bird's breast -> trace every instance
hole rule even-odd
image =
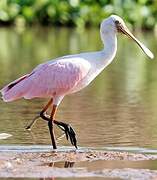
[[[108,66],[112,61],[112,59],[102,60],[104,59],[100,60],[90,61],[91,66],[90,70],[83,79],[80,80],[77,84],[71,91],[70,93],[73,93],[79,91],[87,86],[102,72],[106,66]]]

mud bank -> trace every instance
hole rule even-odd
[[[86,162],[90,163],[97,162],[109,162],[111,161],[116,163],[132,162],[141,162],[157,160],[157,154],[151,154],[135,153],[114,151],[94,150],[84,150],[79,151],[71,150],[66,150],[64,151],[59,151],[37,152],[10,151],[6,152],[2,151],[0,153],[0,177],[19,177],[24,178],[22,177],[28,178],[33,177],[37,178],[62,177],[66,178],[67,177],[101,177],[110,178],[133,179],[153,179],[157,178],[157,170],[130,168],[107,168],[99,167],[99,164],[95,165],[98,167],[95,169],[91,169],[85,166],[79,166],[76,164]]]

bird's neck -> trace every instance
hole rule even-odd
[[[107,31],[103,33],[101,31],[101,38],[104,46],[104,50],[103,48],[102,52],[104,55],[104,59],[103,57],[104,61],[108,64],[111,63],[114,58],[116,54],[117,48],[117,37],[115,32],[111,31]]]

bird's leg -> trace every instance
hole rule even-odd
[[[40,114],[35,117],[31,122],[30,124],[26,126],[27,131],[28,130],[31,130],[32,126],[36,123],[37,119],[41,117],[42,115],[42,113],[43,115],[52,103],[53,101],[52,97],[49,101],[40,113]],[[48,120],[49,120],[49,119],[48,118]]]
[[[67,140],[70,139],[72,145],[74,145],[77,149],[77,143],[76,134],[73,128],[68,124],[61,122],[62,121],[53,120],[54,124],[55,124],[65,133]],[[26,129],[30,130],[35,123],[37,119],[41,117],[44,120],[48,122],[50,121],[50,116],[46,114],[46,111],[52,103],[53,101],[52,97],[49,102],[47,104],[39,114],[39,115],[35,117],[29,125],[27,125]]]
[[[54,117],[57,110],[57,105],[53,105],[53,106],[50,118],[48,122],[48,126],[50,134],[53,147],[53,149],[57,149],[55,138],[54,129],[54,125],[53,127],[54,121]]]

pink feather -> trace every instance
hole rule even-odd
[[[50,61],[44,64],[42,64],[38,66],[29,74],[27,74],[16,80],[5,86],[1,91],[3,100],[7,102],[15,100],[23,97],[26,99],[30,99],[36,97],[44,97],[63,96],[69,93],[71,89],[73,89],[87,74],[89,70],[89,68],[85,68],[83,64],[84,63],[78,63],[78,61],[74,61],[74,62],[61,59],[62,60],[54,61]]]

